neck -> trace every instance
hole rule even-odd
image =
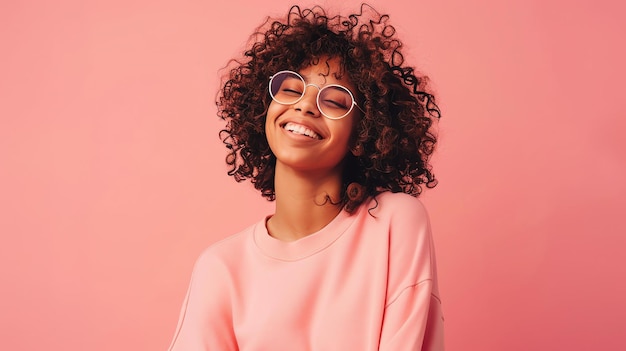
[[[343,207],[340,203],[341,193],[341,173],[340,169],[333,172],[326,172],[318,174],[295,170],[277,162],[275,176],[276,212],[267,222],[267,228],[271,236],[284,241],[293,241],[314,233],[320,230],[336,217]]]

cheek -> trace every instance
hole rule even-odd
[[[283,105],[273,102],[268,106],[268,108],[266,116],[266,125],[271,123],[276,120],[277,117],[283,113],[286,108],[286,105]]]
[[[267,111],[265,121],[265,129],[267,134],[269,128],[273,123],[275,120],[278,113],[276,106],[273,106],[276,104],[270,104]]]
[[[354,122],[351,118],[350,120],[343,120],[340,122],[345,122],[336,126],[336,135],[340,136],[340,137],[345,143],[349,147],[355,137],[356,133],[356,127],[354,126]]]
[[[278,117],[284,113],[286,107],[287,106],[272,102],[268,107],[266,116],[264,130],[265,128],[265,135],[270,148],[273,148],[274,140],[278,132],[279,127],[276,121]]]

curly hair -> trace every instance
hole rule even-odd
[[[441,117],[433,94],[427,91],[427,77],[418,75],[413,67],[405,65],[401,41],[397,39],[395,28],[387,23],[390,16],[376,12],[370,5],[362,4],[359,13],[346,16],[337,15],[330,17],[322,7],[303,8],[293,5],[284,19],[268,19],[252,34],[248,47],[241,58],[231,60],[217,96],[218,116],[226,122],[226,128],[220,131],[220,137],[228,149],[226,163],[230,168],[228,173],[239,182],[250,179],[254,186],[270,201],[275,199],[274,176],[276,160],[268,144],[265,133],[265,118],[271,100],[267,83],[271,75],[282,70],[298,70],[316,63],[322,57],[339,58],[341,68],[358,90],[359,100],[363,100],[363,116],[358,120],[351,150],[346,156],[343,173],[341,201],[346,211],[352,212],[367,198],[385,191],[402,192],[415,196],[422,192],[422,185],[432,189],[437,183],[429,162],[437,140],[433,123]]]

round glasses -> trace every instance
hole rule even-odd
[[[274,101],[280,104],[287,105],[295,104],[304,97],[305,91],[308,86],[313,86],[317,88],[318,92],[316,100],[317,106],[321,114],[330,119],[337,120],[345,117],[352,111],[355,106],[364,112],[357,104],[351,91],[347,88],[341,85],[335,84],[330,84],[323,87],[311,83],[307,84],[302,76],[295,72],[286,70],[277,73],[270,77],[269,86],[269,91],[271,96]]]

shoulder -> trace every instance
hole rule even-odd
[[[248,227],[235,234],[231,235],[212,244],[205,248],[199,255],[195,264],[195,270],[206,271],[213,271],[221,269],[226,269],[233,264],[235,260],[243,254],[252,239],[253,232],[258,223],[255,224]]]
[[[388,231],[389,249],[389,283],[391,288],[389,296],[398,296],[403,289],[416,283],[430,279],[434,276],[433,264],[431,228],[428,214],[425,207],[421,201],[415,197],[402,193],[382,193],[377,196],[379,212],[372,211],[373,215],[384,221]]]
[[[404,193],[396,193],[386,192],[380,194],[373,199],[370,207],[377,206],[376,208],[370,211],[377,221],[382,221],[388,228],[390,247],[391,252],[397,255],[410,257],[415,254],[415,250],[420,251],[429,250],[431,232],[429,216],[425,207],[421,201],[415,197]]]
[[[407,219],[408,217],[422,221],[428,220],[428,214],[426,209],[422,202],[416,197],[403,193],[382,192],[384,193],[379,194],[370,202],[369,207],[373,209],[369,211],[374,215],[389,216],[389,218],[398,219]]]

